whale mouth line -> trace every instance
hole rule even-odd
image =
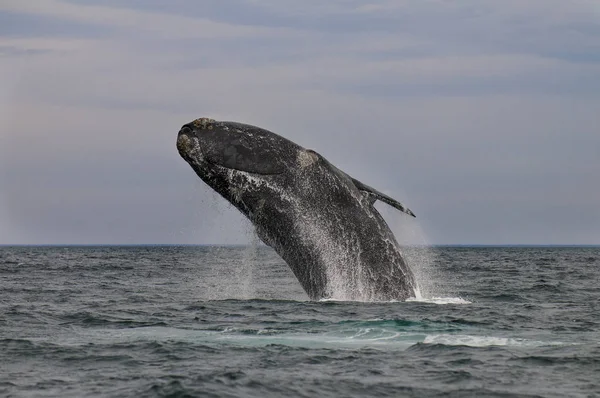
[[[253,172],[234,167],[231,167],[225,166],[214,161],[211,161],[209,157],[207,157],[203,159],[208,165],[220,168],[226,170],[232,170],[240,172],[251,175],[266,176],[279,175],[284,173],[284,170],[283,170],[276,172],[266,173],[268,172],[261,172],[253,171]]]
[[[267,168],[264,170],[253,168],[235,167],[236,159],[230,158],[223,159],[214,152],[214,148],[209,144],[205,143],[199,137],[192,135],[192,131],[189,127],[185,126],[179,132],[177,140],[177,148],[181,156],[189,162],[194,163],[201,167],[202,163],[206,166],[216,168],[222,171],[228,171],[233,170],[246,173],[252,175],[260,176],[279,175],[285,172],[284,168]]]

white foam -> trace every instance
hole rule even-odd
[[[338,298],[332,297],[330,298],[322,298],[317,301],[322,302],[338,302],[342,303],[346,302],[351,303],[394,303],[403,302],[401,301],[394,300],[388,301],[379,301],[367,299],[352,299]]]
[[[67,335],[43,337],[41,341],[54,341],[57,337],[62,345],[79,346],[87,344],[92,341],[96,344],[114,343],[119,342],[125,343],[145,341],[164,342],[184,342],[200,344],[231,344],[241,346],[253,346],[258,347],[273,344],[278,344],[293,347],[318,348],[345,348],[352,349],[369,347],[387,350],[404,350],[418,343],[429,344],[439,344],[451,346],[488,347],[492,346],[525,347],[560,346],[571,344],[555,341],[540,341],[517,338],[476,335],[444,334],[434,334],[426,335],[417,331],[400,331],[388,328],[376,327],[345,328],[317,333],[288,332],[270,329],[259,329],[253,333],[243,328],[229,327],[219,330],[184,329],[160,326],[96,331],[79,328],[72,328]]]
[[[71,330],[67,336],[55,336],[49,340],[60,337],[60,345],[79,346],[87,344],[92,341],[96,344],[142,342],[184,342],[200,344],[231,344],[241,346],[253,346],[258,347],[273,344],[278,344],[293,347],[318,348],[347,348],[351,349],[367,347],[403,350],[423,340],[424,334],[401,332],[383,328],[351,328],[319,333],[290,333],[269,329],[256,330],[256,334],[249,332],[243,328],[227,327],[222,330],[209,330],[187,329],[159,326],[96,331],[77,328]],[[48,337],[44,337],[42,341],[49,341]]]
[[[472,302],[467,300],[460,297],[434,297],[428,298],[422,297],[416,296],[418,297],[410,298],[406,299],[405,302],[428,303],[441,305],[446,304],[456,304],[461,305],[472,304]],[[367,300],[369,299],[361,300],[350,300],[334,298],[323,298],[318,300],[321,302],[354,302],[377,303],[395,303],[404,302],[399,300],[381,301]]]
[[[426,336],[423,342],[425,344],[440,344],[456,346],[486,347],[491,346],[509,346],[534,347],[554,345],[563,345],[566,343],[558,342],[550,342],[536,341],[518,338],[512,338],[489,336],[461,335],[441,334],[439,335],[430,335]]]
[[[405,301],[410,302],[417,302],[437,304],[458,304],[462,305],[467,304],[471,304],[472,302],[464,299],[460,297],[431,297],[429,298],[418,295],[417,297],[413,298],[409,298]]]

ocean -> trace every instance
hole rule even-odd
[[[310,301],[285,263],[272,250],[259,244],[240,247],[198,246],[104,246],[0,247],[0,397],[361,397],[600,397],[600,247],[409,247],[404,250],[410,266],[415,270],[421,287],[419,298],[405,302],[370,302]]]

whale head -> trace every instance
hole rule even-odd
[[[291,175],[298,164],[299,155],[305,151],[302,147],[272,132],[253,126],[236,122],[218,121],[207,118],[200,118],[182,126],[177,137],[177,148],[180,154],[204,182],[247,215],[255,210],[253,195],[260,184],[266,180],[284,180]]]
[[[296,152],[302,148],[288,140],[272,132],[252,126],[240,123],[217,121],[207,118],[200,118],[184,125],[179,132],[177,140],[177,148],[181,156],[194,168],[199,167],[215,172],[223,169],[234,170],[263,175],[278,174],[284,173],[291,159],[297,157]]]

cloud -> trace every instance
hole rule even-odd
[[[55,0],[41,0],[34,3],[15,0],[9,0],[0,5],[0,10],[10,11],[10,12],[57,18],[85,23],[95,24],[117,28],[123,28],[156,35],[167,35],[171,37],[189,38],[213,38],[258,36],[290,34],[289,29],[279,29],[241,26],[212,21],[206,18],[195,18],[122,8],[109,7],[98,5],[81,5]]]
[[[418,221],[435,243],[592,243],[598,234],[600,189],[594,181],[600,173],[597,157],[600,98],[600,65],[594,57],[598,52],[598,19],[589,2],[528,2],[394,2],[340,1],[302,3],[272,1],[202,2],[162,2],[152,1],[103,2],[79,1],[2,2],[0,20],[8,14],[13,22],[47,21],[29,29],[36,34],[0,34],[4,103],[0,135],[0,185],[12,227],[20,229],[22,242],[132,243],[155,242],[240,242],[247,238],[241,216],[221,202],[199,182],[174,149],[175,134],[182,124],[200,116],[242,121],[266,127],[319,152],[350,174],[397,197],[418,213]],[[56,23],[69,22],[58,35]]]

